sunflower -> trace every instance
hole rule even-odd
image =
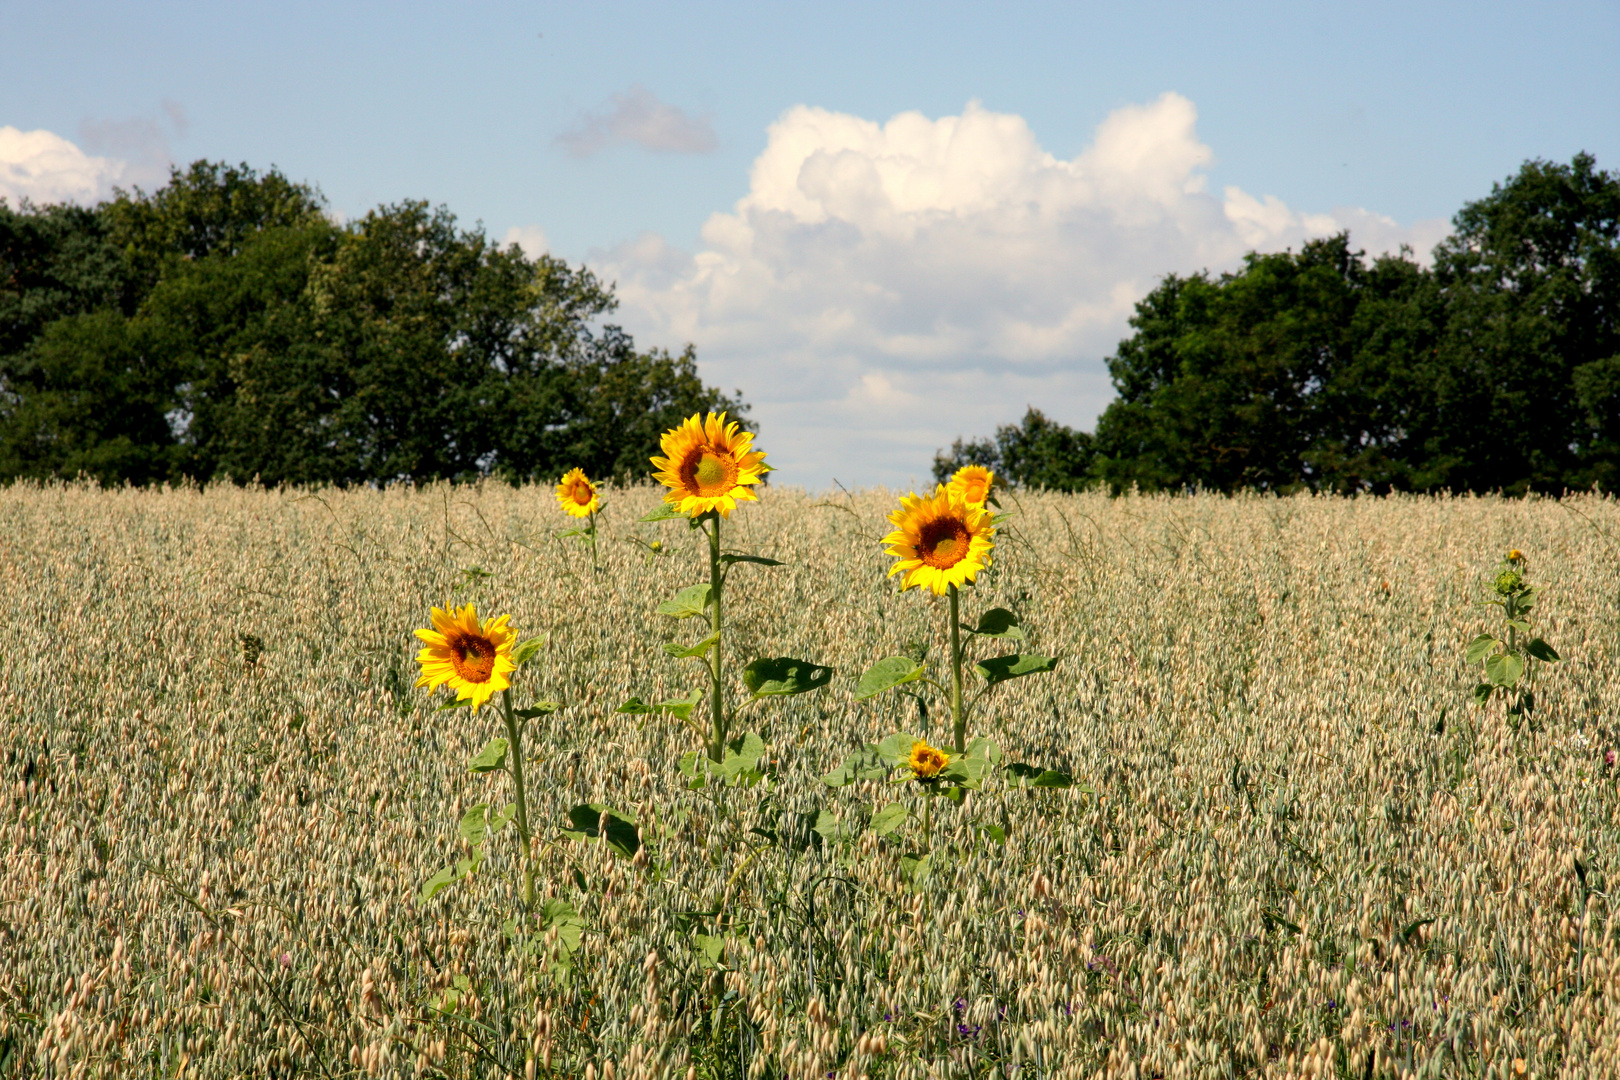
[[[968,465],[956,470],[948,486],[949,490],[968,505],[983,506],[989,497],[994,480],[994,472],[979,465]]]
[[[597,488],[587,478],[582,469],[575,468],[563,476],[556,488],[556,496],[560,506],[569,515],[579,518],[585,518],[600,510],[600,500]]]
[[[945,751],[932,747],[922,740],[918,740],[914,743],[906,764],[911,769],[918,780],[927,780],[935,778],[948,764],[949,758]]]
[[[1505,561],[1511,564],[1518,564],[1525,561],[1525,557],[1519,549],[1514,548],[1507,553]]]
[[[901,500],[901,508],[888,516],[897,529],[883,539],[887,554],[898,558],[888,574],[906,571],[901,590],[921,585],[930,588],[937,596],[946,594],[949,586],[958,586],[973,580],[977,573],[989,565],[994,528],[984,507],[968,504],[942,484],[932,497],[910,494]]]
[[[434,688],[446,683],[456,690],[458,699],[470,699],[475,710],[485,704],[494,693],[510,687],[509,674],[517,668],[510,655],[516,638],[515,631],[507,625],[510,615],[504,615],[479,623],[473,603],[457,610],[447,611],[434,606],[432,610],[433,629],[419,629],[414,632],[427,646],[417,657],[423,671],[416,685]]]
[[[664,498],[683,514],[694,517],[714,510],[726,518],[740,500],[758,501],[748,485],[759,484],[769,467],[762,464],[766,453],[751,451],[752,433],[741,430],[737,421],[726,423],[726,412],[691,417],[661,437],[662,455],[650,459],[659,470],[654,477],[670,489]]]

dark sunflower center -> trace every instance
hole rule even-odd
[[[948,569],[964,559],[968,554],[971,538],[965,524],[957,518],[943,518],[929,523],[922,528],[917,547],[917,554],[924,564],[936,569]]]
[[[573,499],[579,505],[585,505],[589,504],[594,496],[592,489],[587,485],[580,484],[575,486],[573,493]]]
[[[480,683],[488,681],[492,676],[496,655],[496,649],[493,643],[482,637],[463,636],[450,640],[451,662],[459,677],[467,682]]]
[[[727,455],[720,454],[708,447],[704,447],[689,456],[681,471],[683,480],[689,489],[704,497],[722,495],[730,491],[735,485],[738,470],[735,462]]]

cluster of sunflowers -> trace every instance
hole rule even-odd
[[[823,780],[833,786],[882,777],[913,784],[925,795],[943,794],[959,802],[1000,764],[1001,750],[987,738],[967,740],[967,721],[981,698],[1009,679],[1052,670],[1056,658],[1022,652],[982,659],[971,667],[983,684],[971,695],[965,683],[969,647],[976,638],[1023,641],[1019,618],[1005,607],[986,610],[972,626],[962,622],[961,591],[990,566],[998,520],[992,471],[968,465],[929,495],[907,494],[888,518],[894,528],[881,542],[894,561],[888,574],[901,576],[901,592],[918,587],[948,599],[949,685],[933,678],[921,660],[903,655],[882,659],[863,674],[855,690],[857,701],[894,689],[913,698],[926,724],[928,688],[948,701],[952,740],[949,749],[901,733],[865,747]],[[668,655],[701,661],[709,684],[677,699],[651,705],[633,697],[619,712],[667,715],[692,727],[704,740],[704,749],[686,754],[680,766],[690,788],[757,783],[762,777],[763,739],[730,731],[737,712],[727,708],[727,681],[723,674],[724,590],[728,574],[739,564],[781,565],[771,558],[724,550],[721,529],[740,502],[753,501],[770,467],[753,447],[753,435],[722,414],[694,415],[663,435],[653,477],[667,489],[663,507],[641,521],[684,520],[708,539],[708,582],[688,587],[657,610],[678,620],[707,615],[709,634],[693,645],[666,644]],[[416,631],[422,642],[420,687],[451,686],[459,703],[478,709],[500,692],[507,732],[475,760],[510,770],[519,797],[507,811],[489,811],[462,834],[484,836],[514,819],[526,848],[529,831],[522,791],[521,748],[524,719],[557,708],[551,702],[516,710],[511,701],[511,676],[526,658],[506,615],[481,623],[471,603],[457,610],[432,609],[432,628]],[[757,658],[742,669],[741,682],[751,695],[742,708],[767,698],[818,691],[831,683],[832,669],[794,657]],[[572,469],[555,488],[561,510],[589,524],[568,534],[587,537],[594,553],[601,494],[581,469]],[[1067,775],[1024,765],[1009,765],[1008,778],[1044,787],[1070,786]],[[707,698],[708,725],[691,716]]]

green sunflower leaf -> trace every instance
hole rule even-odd
[[[881,780],[888,775],[890,768],[875,744],[868,744],[860,750],[854,752],[835,770],[821,777],[822,782],[834,787],[843,787],[860,780],[874,779]]]
[[[771,696],[797,695],[824,687],[830,682],[833,674],[833,668],[813,664],[807,661],[786,657],[756,659],[747,665],[742,674],[744,684],[752,693],[755,699]]]
[[[422,885],[421,902],[425,903],[440,892],[463,879],[467,874],[457,874],[457,867],[448,866],[439,870]]]
[[[897,764],[908,760],[914,745],[918,740],[909,734],[901,733],[895,733],[886,738],[876,746],[877,753],[885,760]]]
[[[1026,675],[1053,671],[1057,662],[1057,658],[1034,654],[1013,654],[986,659],[976,664],[974,670],[991,686]]]
[[[868,669],[859,679],[854,697],[857,701],[869,699],[891,688],[922,679],[925,674],[925,666],[910,657],[896,656],[881,660]]]
[[[1497,647],[1499,643],[1498,639],[1489,634],[1481,634],[1469,642],[1465,654],[1466,663],[1472,664],[1479,663]]]
[[[1504,687],[1512,687],[1516,685],[1524,669],[1524,659],[1515,653],[1505,652],[1490,656],[1485,663],[1486,678],[1494,685]]]
[[[705,583],[692,586],[682,590],[672,599],[659,604],[655,610],[659,614],[670,616],[679,619],[683,619],[703,614],[713,602],[711,585]]]
[[[1540,638],[1535,638],[1526,646],[1526,650],[1532,657],[1545,662],[1556,662],[1560,660],[1560,656],[1552,646]]]
[[[1010,610],[997,607],[986,612],[981,616],[977,627],[967,627],[964,623],[963,628],[976,635],[994,638],[1013,640],[1026,640],[1019,617]]]
[[[876,835],[883,836],[892,833],[902,825],[909,816],[909,809],[903,803],[891,803],[875,813],[872,818],[868,827]]]
[[[488,803],[478,803],[466,810],[460,820],[458,826],[461,837],[470,845],[475,847],[482,843],[486,835]]]
[[[517,666],[521,667],[537,654],[544,645],[546,640],[542,635],[529,639],[516,646],[512,652],[512,660]]]
[[[641,846],[636,821],[605,804],[592,803],[577,805],[568,812],[570,827],[561,829],[564,835],[574,840],[605,840],[609,847],[625,857],[633,857]]]
[[[470,772],[483,773],[494,771],[504,767],[509,743],[503,738],[492,738],[480,753],[469,761],[468,766]]]
[[[780,561],[760,556],[739,554],[724,554],[720,556],[720,561],[728,566],[738,563],[745,563],[766,566],[780,566],[785,564]]]
[[[694,689],[685,698],[673,699],[661,702],[658,707],[684,721],[688,719],[693,709],[704,700],[705,695],[703,689]]]
[[[514,710],[515,715],[524,719],[532,719],[558,711],[563,707],[560,703],[545,701],[547,702],[536,702],[532,707]],[[620,711],[625,711],[621,705]]]
[[[669,503],[662,503],[658,509],[642,517],[638,520],[643,523],[650,523],[671,520],[688,520],[688,515],[682,513]]]
[[[675,643],[666,643],[664,647],[666,654],[674,658],[701,658],[720,642],[720,634],[716,633],[689,647],[685,647]]]

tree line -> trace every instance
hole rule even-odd
[[[1131,334],[1106,361],[1117,395],[1089,434],[1052,421],[1034,408],[990,437],[961,439],[934,459],[941,479],[968,462],[991,466],[1016,485],[1068,490],[1097,485],[1118,489],[1400,492],[1620,490],[1620,173],[1601,171],[1584,152],[1567,165],[1537,160],[1458,213],[1427,268],[1406,251],[1369,260],[1343,234],[1309,242],[1297,252],[1249,255],[1235,273],[1169,275],[1135,307]]]
[[[612,289],[584,268],[489,241],[480,227],[463,229],[448,210],[417,201],[381,206],[348,225],[334,221],[317,191],[278,172],[199,161],[152,193],[122,192],[94,207],[0,203],[0,479],[89,476],[105,483],[179,480],[351,484],[499,476],[514,481],[551,478],[576,465],[598,479],[644,472],[661,432],[697,410],[746,411],[743,400],[701,383],[692,351],[640,350],[622,329],[597,324],[616,307]]]

